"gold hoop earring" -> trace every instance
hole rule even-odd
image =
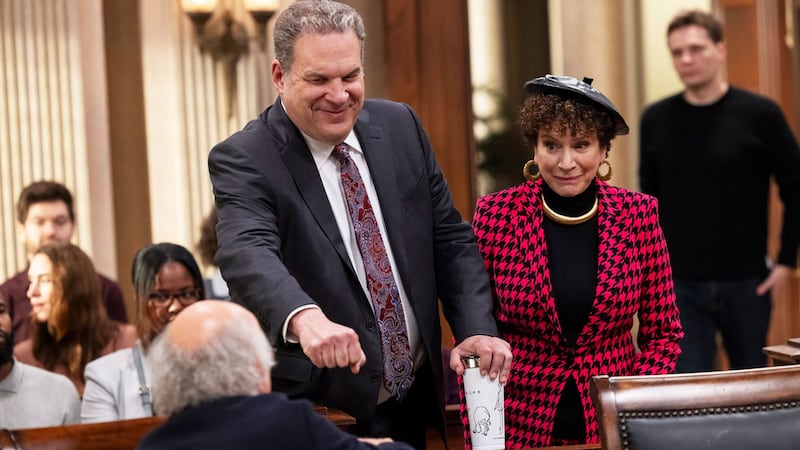
[[[610,180],[612,176],[612,167],[610,162],[606,159],[601,162],[598,168],[597,173],[597,178],[601,180],[606,182]],[[607,171],[604,175],[600,173],[600,168],[604,165],[608,166],[607,167]]]
[[[525,178],[531,181],[537,181],[541,177],[541,173],[538,168],[535,161],[533,159],[526,162],[523,168],[523,174]],[[530,170],[531,166],[536,167],[536,174],[531,174]]]

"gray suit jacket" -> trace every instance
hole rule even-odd
[[[217,263],[229,285],[232,299],[253,310],[276,349],[277,363],[272,373],[276,390],[324,402],[357,417],[357,430],[370,427],[383,374],[380,340],[370,303],[360,286],[345,249],[318,172],[307,144],[278,101],[239,131],[213,148],[208,161],[219,217]],[[424,349],[433,371],[440,407],[443,411],[441,336],[437,298],[442,302],[444,313],[458,341],[475,334],[497,335],[488,278],[471,228],[455,209],[449,188],[438,166],[429,141],[415,113],[408,105],[381,100],[367,100],[354,128],[363,150],[381,205],[389,241],[418,324]],[[280,335],[285,320],[290,312],[305,304],[317,304],[331,320],[356,330],[368,362],[356,376],[347,369],[321,369],[313,366],[298,344],[284,344]]]
[[[84,377],[86,381],[83,398],[81,404],[81,423],[89,423],[113,421],[127,419],[141,418],[146,416],[139,390],[139,379],[133,356],[133,348],[127,348],[109,354],[88,363],[84,371]],[[147,359],[143,357],[142,361],[147,380],[150,371]]]

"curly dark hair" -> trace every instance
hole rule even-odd
[[[539,131],[547,131],[563,135],[570,131],[572,136],[589,135],[596,132],[600,146],[608,151],[611,147],[611,141],[616,133],[614,118],[606,111],[592,102],[578,97],[549,94],[535,94],[526,98],[520,110],[517,123],[527,144],[532,147],[537,145]]]

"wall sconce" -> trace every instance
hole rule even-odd
[[[182,7],[194,24],[197,38],[201,51],[207,52],[215,59],[232,56],[236,59],[247,52],[250,37],[247,28],[244,23],[235,17],[235,11],[229,0],[221,2],[217,0],[182,0]],[[268,22],[278,9],[280,5],[280,0],[243,0],[242,5],[249,14],[256,26],[256,38],[262,51],[266,49],[266,26]]]
[[[217,62],[222,63],[228,96],[228,118],[232,112],[231,103],[235,97],[236,87],[236,66],[240,57],[249,52],[250,39],[249,28],[246,23],[247,19],[237,16],[237,11],[246,10],[255,26],[255,34],[252,38],[257,41],[262,52],[266,52],[266,27],[268,22],[280,7],[280,0],[240,0],[238,5],[236,0],[181,0],[181,7],[194,24],[197,42],[201,53],[207,53]]]

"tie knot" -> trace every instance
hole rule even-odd
[[[341,161],[345,161],[345,160],[349,159],[349,151],[347,145],[342,143],[335,146],[333,152],[334,156]]]

